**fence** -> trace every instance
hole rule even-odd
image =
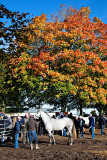
[[[0,138],[1,142],[4,142],[4,140],[9,138],[13,137],[13,125],[12,120],[6,119],[0,119]]]

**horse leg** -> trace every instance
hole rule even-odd
[[[50,131],[49,134],[50,145],[49,143],[50,146],[52,143],[51,139],[52,135]]]
[[[50,132],[52,133],[53,143],[56,144],[54,136],[54,131]]]
[[[68,132],[68,143],[67,143],[69,146],[70,142],[70,134]]]
[[[70,134],[70,138],[71,142],[70,145],[72,145],[73,141],[72,130]]]
[[[73,132],[69,131],[68,138],[68,144],[71,145],[72,145],[73,141],[72,133]]]

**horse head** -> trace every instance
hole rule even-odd
[[[39,119],[41,116],[41,109],[37,109],[39,110],[37,112],[34,116],[35,119]]]

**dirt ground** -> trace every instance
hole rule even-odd
[[[63,137],[59,135],[55,135],[56,143],[56,145],[53,145],[49,146],[49,140],[48,135],[44,135],[40,136],[38,134],[38,137],[40,149],[38,150],[35,149],[31,150],[29,145],[23,146],[22,143],[21,139],[19,139],[19,144],[20,148],[16,149],[14,149],[14,143],[10,141],[2,144],[0,144],[0,160],[28,160],[26,159],[35,160],[107,160],[107,127],[105,130],[105,135],[103,136],[100,135],[100,129],[96,129],[95,132],[95,139],[91,139],[91,136],[88,129],[86,129],[86,131],[84,135],[84,138],[75,138],[72,146],[67,145],[67,143],[68,137]]]

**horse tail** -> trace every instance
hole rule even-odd
[[[77,136],[76,131],[75,125],[73,120],[73,123],[72,131],[73,135],[73,138],[76,138],[76,134]]]

